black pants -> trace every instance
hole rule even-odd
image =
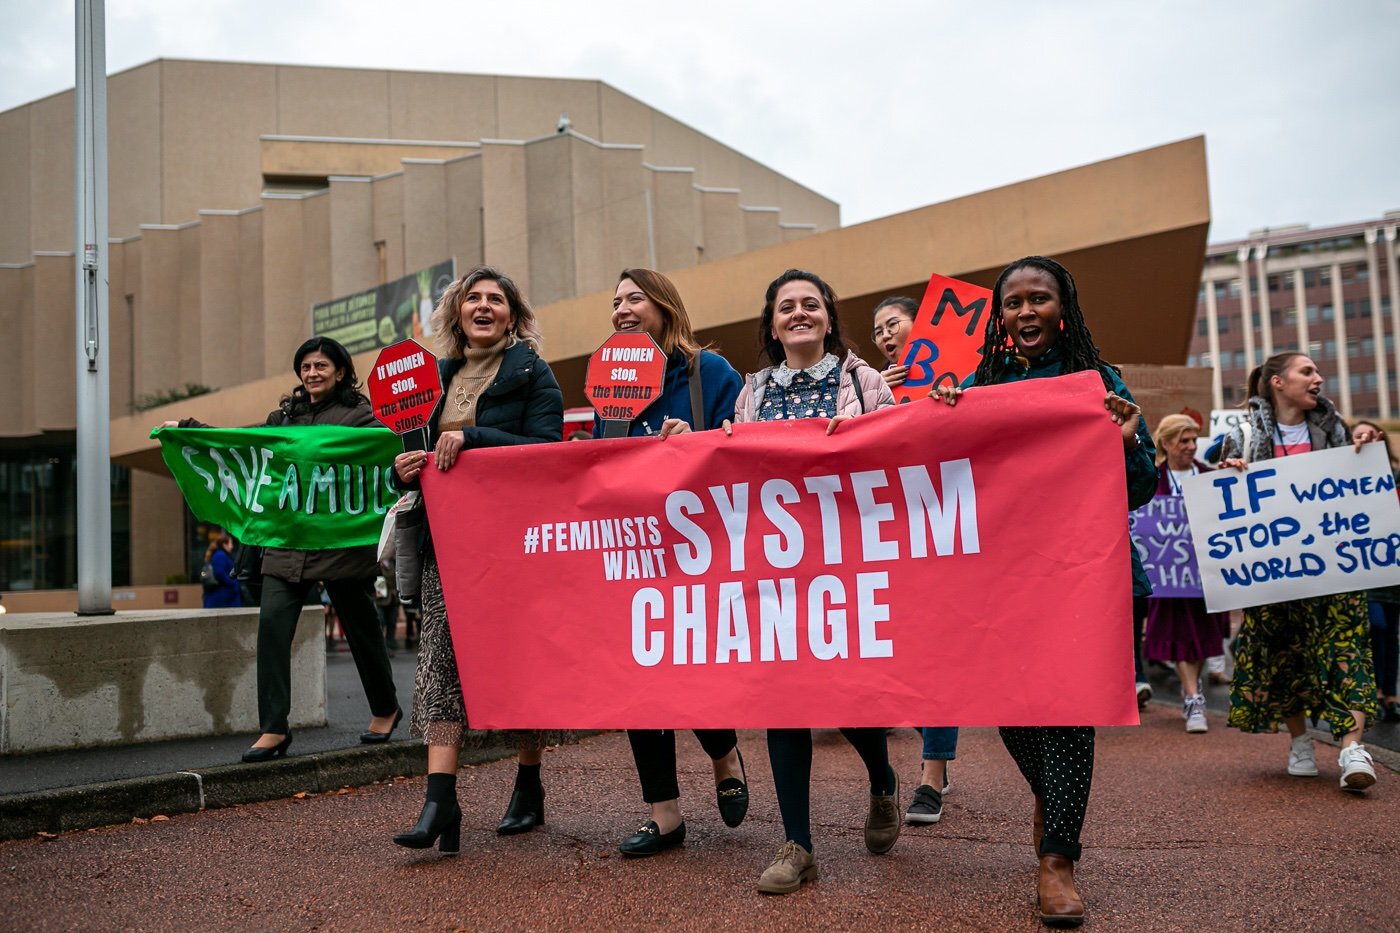
[[[650,804],[677,799],[679,795],[676,770],[676,732],[672,730],[627,730],[642,790],[644,801]],[[694,734],[710,759],[715,760],[725,757],[737,744],[737,734],[733,729],[721,730],[694,730]]]
[[[261,730],[266,733],[283,734],[288,732],[291,680],[291,647],[302,606],[315,581],[290,582],[268,575],[263,581],[260,607],[257,652],[257,682]],[[398,708],[395,686],[377,610],[373,600],[373,577],[364,579],[325,581],[324,585],[337,612],[359,674],[373,716],[392,716]]]
[[[1149,598],[1134,596],[1133,601],[1133,653],[1135,680],[1138,683],[1148,682],[1143,659],[1142,648],[1145,624],[1149,606]]]
[[[786,839],[797,843],[809,852],[813,851],[810,826],[810,777],[813,751],[811,729],[769,729],[766,734],[775,788]],[[894,776],[888,761],[886,728],[842,728],[841,733],[857,751],[866,767],[872,794],[889,794],[894,792]]]
[[[1093,727],[1001,727],[998,732],[1035,796],[1042,800],[1044,828],[1039,855],[1058,854],[1077,861],[1081,854],[1080,834],[1085,817],[1091,788],[1094,760],[1095,732]]]

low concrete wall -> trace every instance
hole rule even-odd
[[[217,610],[126,612],[107,617],[82,618],[66,613],[0,615],[0,754],[125,744],[204,735],[258,731],[256,684],[257,608]],[[327,721],[323,611],[318,607],[305,607],[292,646],[292,728],[325,725]]]
[[[197,584],[149,585],[112,588],[112,608],[118,611],[132,611],[170,609],[201,609],[203,602],[203,588]],[[44,613],[75,612],[78,604],[76,590],[19,590],[3,592],[0,602],[9,613]]]

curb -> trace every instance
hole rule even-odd
[[[403,740],[370,747],[357,747],[280,759],[255,765],[237,764],[26,793],[0,796],[0,840],[28,838],[40,833],[57,833],[130,822],[132,818],[195,812],[287,797],[300,792],[320,793],[404,775],[417,776],[426,773],[426,746],[417,740]],[[471,735],[461,754],[461,764],[474,764],[506,758],[515,753],[515,743],[500,734]]]

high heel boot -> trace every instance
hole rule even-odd
[[[461,812],[456,795],[456,774],[430,773],[428,777],[426,800],[416,825],[409,831],[395,835],[392,840],[399,846],[415,849],[427,849],[437,843],[440,852],[445,855],[456,855],[459,851]]]
[[[512,835],[527,832],[544,825],[544,788],[537,784],[534,788],[517,786],[513,792],[505,815],[496,830],[498,835]]]

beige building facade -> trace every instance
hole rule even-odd
[[[123,483],[114,543],[128,561],[117,582],[153,584],[189,571],[184,506],[146,434],[158,419],[188,415],[224,425],[258,422],[291,385],[290,353],[310,332],[310,307],[451,259],[460,271],[486,261],[514,275],[540,313],[549,358],[572,404],[582,404],[583,360],[607,334],[612,286],[619,269],[637,264],[665,270],[678,284],[698,329],[741,369],[752,369],[763,289],[775,274],[793,266],[814,269],[835,285],[850,334],[868,334],[870,307],[890,293],[920,294],[932,271],[989,284],[1003,264],[1029,252],[1055,255],[1071,267],[1106,358],[1140,364],[1178,365],[1186,358],[1209,221],[1204,139],[1195,138],[843,229],[838,204],[601,82],[161,60],[112,76],[109,83],[111,172],[110,323],[113,475]],[[12,554],[43,549],[51,571],[58,538],[23,517],[26,456],[32,486],[42,452],[71,448],[73,424],[72,92],[0,113],[0,317],[12,338],[0,350],[0,518],[0,589],[69,585],[57,572],[25,574]],[[191,383],[216,390],[163,408],[134,411],[133,405]],[[1185,374],[1157,374],[1163,400],[1210,389]],[[63,483],[61,461],[47,482]]]

